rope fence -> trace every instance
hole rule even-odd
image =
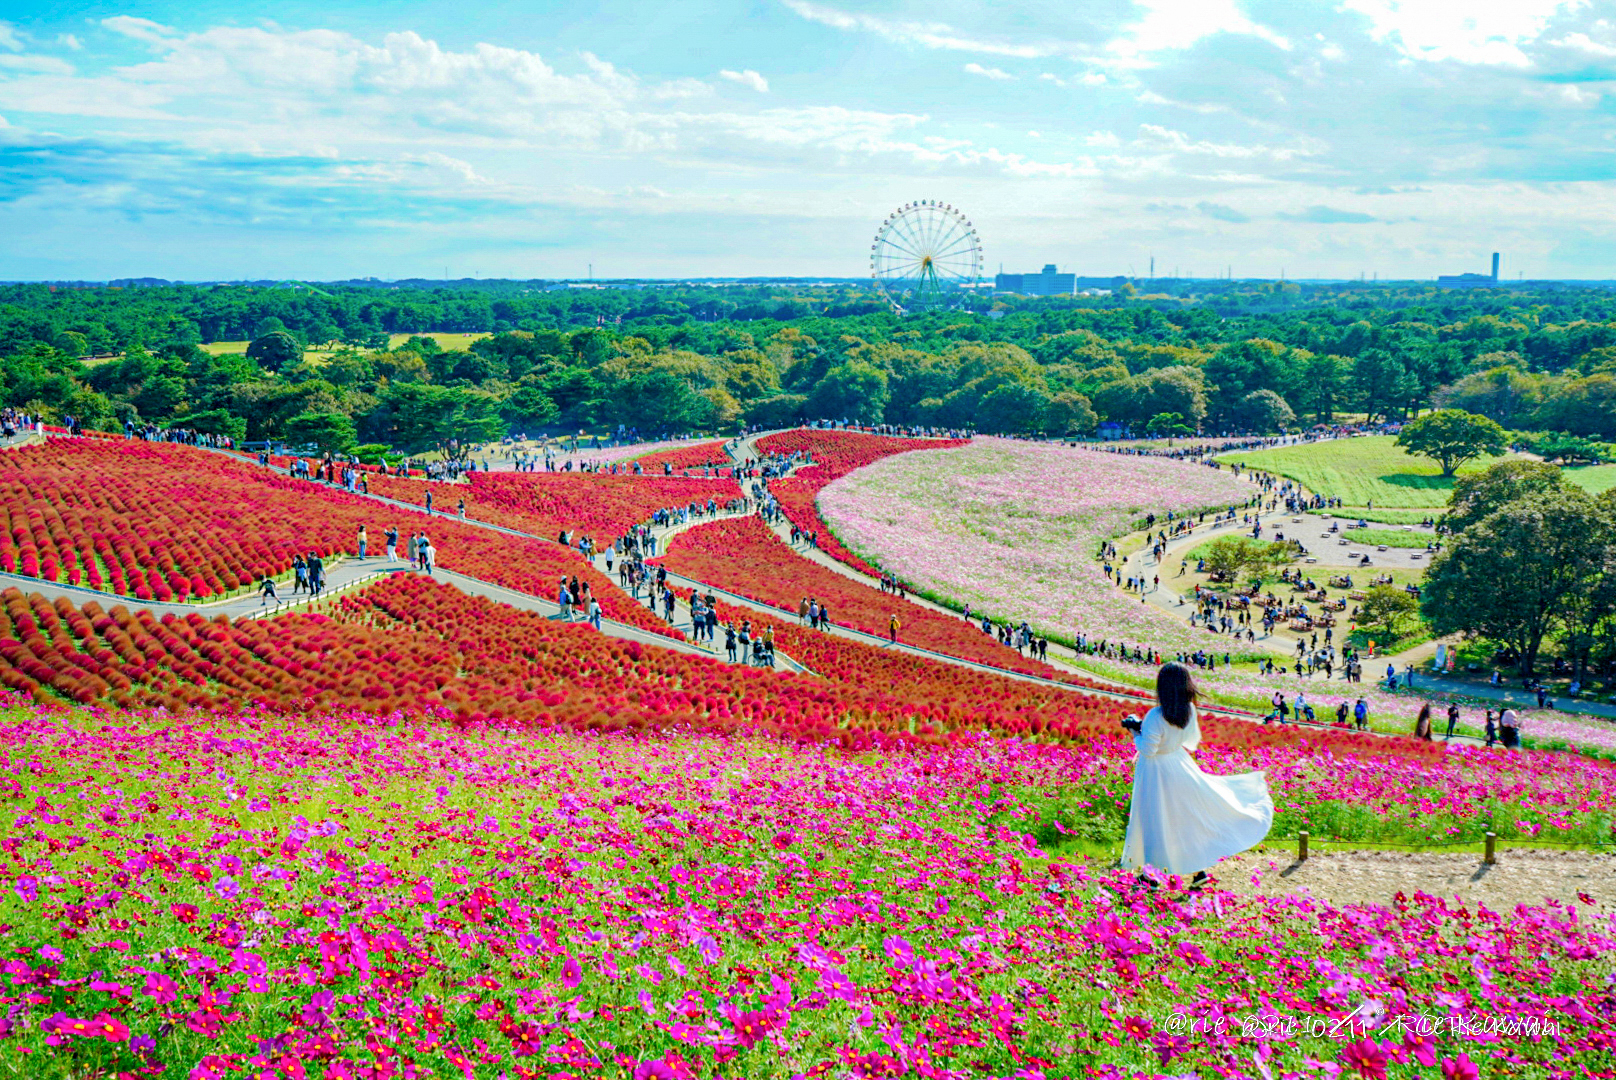
[[[1452,848],[1474,848],[1479,844],[1482,848],[1482,863],[1489,865],[1496,864],[1500,843],[1497,834],[1491,830],[1486,831],[1480,840],[1473,839],[1414,843],[1387,841],[1331,840],[1315,838],[1304,829],[1293,837],[1268,837],[1262,843],[1272,845],[1295,845],[1297,863],[1307,861],[1313,845],[1332,845],[1351,850],[1372,850],[1389,849],[1415,851],[1425,851]],[[1590,841],[1574,842],[1530,839],[1526,840],[1506,840],[1502,842],[1506,849],[1527,850],[1543,848],[1587,851],[1598,854],[1616,852],[1616,841]]]

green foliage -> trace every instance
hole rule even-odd
[[[205,434],[226,436],[239,442],[245,438],[247,423],[245,418],[232,414],[229,410],[216,408],[175,418],[172,423],[176,427],[193,430]]]
[[[1366,590],[1366,598],[1360,606],[1358,619],[1364,627],[1375,632],[1381,640],[1397,640],[1419,615],[1419,602],[1412,595],[1400,588],[1389,585],[1375,585]]]
[[[504,403],[501,409],[502,414],[512,427],[531,432],[554,425],[560,417],[560,410],[554,401],[539,387],[530,385],[519,388]]]
[[[308,412],[299,414],[289,419],[284,426],[284,433],[287,443],[294,447],[313,447],[323,454],[335,454],[346,453],[355,446],[355,427],[351,418],[344,414],[335,412]]]
[[[1458,479],[1453,487],[1447,511],[1441,522],[1453,532],[1461,533],[1513,502],[1535,495],[1558,496],[1566,494],[1570,486],[1563,471],[1545,463],[1526,460],[1498,462],[1482,471]]]
[[[1007,434],[1028,434],[1044,430],[1050,398],[1035,387],[1019,381],[1001,385],[985,394],[978,403],[975,413],[975,428],[985,432]]]
[[[1152,416],[1145,426],[1146,436],[1158,438],[1167,438],[1187,436],[1194,434],[1194,430],[1185,424],[1183,414],[1175,412],[1162,412]]]
[[[696,429],[706,425],[712,413],[711,404],[694,389],[688,380],[667,369],[655,369],[635,376],[619,387],[607,403],[607,420],[634,427],[644,434],[676,433]]]
[[[747,424],[755,428],[765,429],[789,427],[799,423],[803,420],[808,399],[806,395],[796,394],[781,394],[760,399],[747,406],[744,413]]]
[[[1045,411],[1045,427],[1052,435],[1089,437],[1095,433],[1099,421],[1089,398],[1080,393],[1066,392],[1055,395],[1050,401]]]
[[[1292,426],[1297,418],[1286,400],[1273,390],[1263,388],[1251,392],[1241,398],[1233,413],[1236,423],[1244,429],[1263,434],[1271,434]]]
[[[273,372],[289,368],[301,361],[303,353],[301,346],[293,335],[282,329],[276,329],[265,333],[251,342],[246,353],[248,359],[255,361],[262,369]]]
[[[1212,431],[1290,426],[1285,414],[1328,423],[1348,414],[1403,418],[1432,404],[1485,415],[1515,428],[1559,432],[1590,441],[1616,441],[1616,296],[1603,290],[1488,290],[1460,293],[1413,285],[1368,287],[1229,282],[1153,283],[1146,298],[1128,285],[1109,296],[968,300],[971,309],[896,319],[861,287],[784,285],[550,291],[530,281],[440,282],[344,283],[312,289],[172,286],[111,290],[0,286],[0,383],[10,404],[37,402],[54,413],[107,418],[131,411],[158,423],[222,407],[247,420],[249,438],[270,435],[299,411],[343,411],[362,429],[379,430],[395,423],[381,400],[393,384],[416,383],[486,392],[498,398],[510,423],[535,423],[548,415],[531,386],[556,405],[556,425],[581,426],[617,416],[616,397],[651,368],[670,365],[702,405],[682,395],[651,421],[713,423],[732,415],[789,417],[799,395],[806,414],[1086,436],[1102,418],[1142,427],[1160,413],[1178,413],[1187,427]],[[209,355],[191,347],[198,342],[249,342],[250,354]],[[322,383],[288,411],[279,407],[288,386]],[[303,353],[302,343],[334,340],[347,347]],[[483,335],[448,344],[429,335]],[[81,367],[76,356],[120,357]],[[1037,425],[1025,418],[1040,401],[1044,409]]]
[[[1538,455],[1548,462],[1566,465],[1581,465],[1598,464],[1611,458],[1611,446],[1584,437],[1562,432],[1552,433],[1517,433],[1516,440],[1526,449]]]
[[[1214,581],[1233,582],[1248,572],[1256,583],[1261,584],[1273,570],[1287,561],[1290,557],[1286,544],[1277,542],[1262,542],[1246,536],[1225,536],[1211,542],[1201,554]]]
[[[1443,477],[1451,477],[1460,465],[1479,457],[1500,455],[1508,448],[1507,434],[1497,422],[1487,417],[1452,409],[1441,409],[1423,416],[1405,425],[1398,436],[1396,445],[1410,452],[1430,457],[1440,463]]]
[[[816,383],[808,396],[807,409],[812,416],[863,423],[877,423],[883,418],[889,394],[887,373],[866,362],[853,361],[832,368]]]
[[[1616,520],[1608,498],[1597,501],[1577,488],[1564,487],[1553,490],[1537,490],[1492,504],[1494,508],[1478,518],[1472,517],[1433,563],[1423,598],[1423,609],[1437,634],[1464,632],[1506,642],[1520,655],[1522,672],[1530,675],[1544,640],[1552,631],[1565,628],[1588,596],[1600,593],[1606,566],[1616,557]],[[1582,613],[1583,621],[1604,619],[1610,612]]]
[[[500,402],[494,395],[468,388],[435,386],[428,384],[394,384],[384,389],[377,409],[367,416],[364,432],[372,440],[413,451],[432,449],[452,441],[463,443],[487,442],[500,437],[506,428],[499,414]]]

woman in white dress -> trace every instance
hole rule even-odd
[[[1262,771],[1229,776],[1211,776],[1203,773],[1191,754],[1201,742],[1196,705],[1198,694],[1190,669],[1174,661],[1161,667],[1157,682],[1158,705],[1141,720],[1132,715],[1121,722],[1133,735],[1137,750],[1129,818],[1121,861],[1125,867],[1152,867],[1170,874],[1194,875],[1193,886],[1206,882],[1206,870],[1220,860],[1248,849],[1265,838],[1272,824],[1273,806]]]

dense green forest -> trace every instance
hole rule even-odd
[[[1428,286],[1304,286],[1291,283],[1175,282],[1099,296],[975,298],[974,309],[898,317],[860,287],[779,284],[554,290],[523,281],[302,286],[0,287],[0,389],[8,405],[111,429],[129,420],[260,438],[304,439],[339,448],[357,441],[417,450],[445,441],[622,423],[646,435],[818,418],[966,427],[992,432],[1088,435],[1104,420],[1146,430],[1267,431],[1341,419],[1399,419],[1436,405],[1488,415],[1513,430],[1616,440],[1616,291],[1551,287],[1440,291]],[[390,334],[491,334],[453,352],[424,337],[390,348]],[[213,355],[199,346],[218,341],[251,341],[246,355]]]

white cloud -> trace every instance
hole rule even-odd
[[[1146,61],[1156,53],[1186,49],[1209,37],[1220,34],[1253,36],[1284,50],[1292,48],[1289,40],[1272,30],[1253,21],[1241,11],[1235,0],[1134,0],[1135,7],[1143,9],[1143,14],[1105,47],[1109,53],[1125,60]]]
[[[22,51],[24,46],[21,34],[14,25],[0,20],[0,46],[14,51]]]
[[[1099,148],[1115,148],[1120,147],[1121,141],[1115,133],[1108,130],[1093,132],[1084,139],[1086,145]]]
[[[67,48],[77,51],[83,48],[81,40],[75,35],[69,33],[59,34],[56,39],[57,43]]]
[[[1137,95],[1136,100],[1142,104],[1167,106],[1184,109],[1203,114],[1227,113],[1231,111],[1229,106],[1221,103],[1191,103],[1170,99],[1154,91],[1146,90]]]
[[[101,25],[114,33],[155,46],[166,47],[174,43],[179,34],[171,28],[147,19],[129,16],[115,16],[101,20]]]
[[[1588,34],[1577,32],[1551,43],[1556,45],[1601,58],[1609,58],[1616,57],[1616,45],[1609,45],[1593,40]]]
[[[1283,161],[1309,156],[1317,152],[1317,146],[1276,147],[1263,145],[1245,145],[1193,140],[1182,132],[1153,124],[1140,124],[1141,137],[1137,141],[1140,145],[1161,147],[1172,152],[1226,158],[1266,158]]]
[[[766,78],[756,71],[751,69],[737,71],[725,69],[718,72],[721,78],[748,86],[760,93],[766,93],[770,90]]]
[[[46,74],[69,75],[74,71],[72,65],[56,57],[37,55],[20,55],[0,54],[0,69]]]
[[[416,155],[405,155],[402,160],[440,170],[450,175],[458,177],[471,185],[489,185],[491,181],[478,173],[470,163],[438,152],[433,151],[424,154]]]
[[[985,67],[974,62],[969,62],[964,65],[963,69],[965,73],[999,81],[1014,80],[1014,76],[998,68],[992,67]]]
[[[1377,42],[1391,45],[1409,59],[1431,61],[1449,60],[1467,64],[1527,68],[1532,63],[1521,47],[1535,42],[1555,17],[1587,6],[1588,0],[1487,0],[1468,4],[1454,0],[1343,0],[1342,8],[1368,17],[1370,36]]]
[[[861,13],[852,13],[805,0],[783,0],[785,6],[804,18],[841,30],[869,32],[896,43],[933,49],[971,52],[1028,59],[1058,55],[1074,55],[1081,51],[1075,44],[1048,40],[1031,42],[1022,42],[974,36],[942,23],[893,20]]]

